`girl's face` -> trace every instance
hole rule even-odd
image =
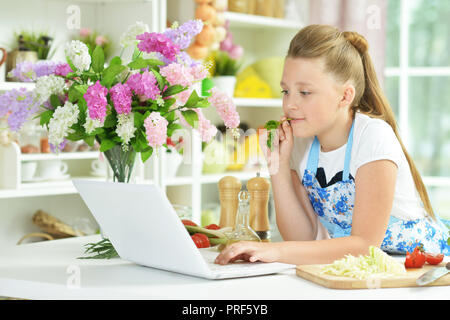
[[[315,135],[319,135],[332,127],[342,112],[344,108],[340,108],[344,90],[343,85],[339,85],[330,73],[324,72],[324,65],[322,59],[293,58],[287,57],[285,61],[281,84],[283,99],[283,110],[286,117],[294,119],[290,121],[294,136],[301,137],[310,137]]]

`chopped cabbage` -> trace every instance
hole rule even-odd
[[[335,261],[331,264],[324,266],[321,271],[322,274],[328,274],[356,278],[361,280],[365,280],[375,275],[381,277],[387,277],[397,275],[402,275],[406,274],[406,270],[403,264],[397,261],[375,246],[369,246],[369,255],[356,257],[351,255],[347,255],[343,258]]]

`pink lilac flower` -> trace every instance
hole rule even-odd
[[[236,107],[232,99],[226,94],[221,91],[214,86],[211,90],[211,95],[207,98],[211,105],[215,107],[217,112],[224,122],[225,126],[229,128],[236,128],[239,126],[240,118],[238,112],[236,111]]]
[[[132,92],[131,88],[125,84],[119,83],[115,85],[110,89],[110,95],[115,109],[118,114],[128,114],[131,112]]]
[[[144,121],[144,126],[146,129],[146,135],[149,146],[154,147],[161,146],[166,143],[167,137],[167,130],[168,122],[159,112],[153,111]]]
[[[54,73],[56,75],[65,77],[69,73],[75,72],[71,69],[71,68],[68,63],[66,63],[62,62],[64,63],[59,63],[56,67]]]
[[[202,142],[210,142],[214,138],[217,133],[217,129],[204,115],[201,108],[195,108],[193,109],[188,109],[194,111],[197,113],[198,117],[197,129],[200,134]],[[183,109],[175,111],[176,115],[179,119],[181,125],[187,128],[191,128],[191,125],[187,122],[183,116],[181,111],[189,110],[186,108],[181,108]]]
[[[159,94],[160,96],[160,91],[155,77],[152,72],[144,71],[142,74],[138,73],[131,75],[128,79],[126,83],[137,95],[142,96],[146,99],[150,99],[154,100]]]
[[[135,37],[137,40],[141,40],[137,45],[139,50],[149,53],[155,52],[159,52],[164,56],[171,61],[173,61],[176,59],[176,55],[180,52],[180,47],[172,42],[168,37],[163,34],[146,32]]]
[[[97,119],[103,122],[106,116],[106,112],[107,100],[106,96],[108,92],[107,88],[101,85],[98,79],[97,82],[93,85],[88,88],[86,93],[83,96],[87,103],[88,108],[89,112],[89,117],[92,119]]]
[[[205,66],[201,64],[199,64],[192,67],[191,67],[190,71],[194,81],[197,81],[202,80],[207,77],[209,73]]]
[[[191,94],[194,89],[187,89],[175,95],[176,99],[176,104],[178,105],[182,105],[186,104],[186,103],[189,98]]]
[[[178,84],[184,86],[191,86],[194,78],[190,71],[190,68],[184,66],[183,64],[173,63],[160,69],[160,74],[166,78],[168,82],[172,85]]]
[[[96,37],[95,41],[96,45],[102,46],[108,42],[108,39],[104,36],[100,35]]]

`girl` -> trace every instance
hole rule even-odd
[[[253,242],[238,242],[226,247],[216,259],[216,263],[225,264],[239,259],[269,262],[277,261],[296,265],[329,263],[350,253],[355,256],[368,254],[368,247],[372,245],[392,253],[410,253],[420,243],[427,252],[450,254],[450,249],[447,243],[448,229],[433,212],[426,190],[418,171],[400,139],[392,110],[380,87],[368,51],[368,43],[364,37],[355,32],[341,32],[334,27],[325,25],[311,25],[300,30],[291,42],[285,62],[281,84],[283,95],[283,116],[275,140],[275,149],[271,152],[266,146],[265,141],[261,141],[271,176],[278,229],[285,241],[273,243]]]

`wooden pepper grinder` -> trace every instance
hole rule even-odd
[[[220,203],[220,220],[219,224],[220,228],[229,227],[234,228],[239,203],[238,200],[238,195],[240,191],[242,186],[240,180],[235,177],[231,176],[224,176],[218,183]]]
[[[268,208],[269,194],[270,184],[268,180],[264,178],[260,177],[259,171],[257,177],[251,178],[247,183],[247,189],[250,194],[250,227],[255,230],[258,235],[262,241],[270,241],[270,229],[268,215]]]

